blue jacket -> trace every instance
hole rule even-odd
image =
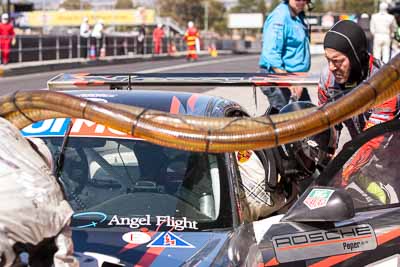
[[[281,3],[271,12],[264,23],[263,32],[263,40],[262,51],[259,62],[260,67],[267,70],[269,72],[273,72],[272,67],[283,69],[289,72],[305,72],[309,71],[311,58],[310,59],[309,37],[307,25],[304,20],[304,14],[302,13],[295,17],[291,15],[288,4]]]

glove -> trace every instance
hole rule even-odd
[[[372,197],[379,201],[383,204],[386,204],[388,199],[387,200],[387,195],[386,193],[378,183],[373,181],[368,177],[362,174],[360,174],[355,180],[358,185],[364,190],[369,193]]]
[[[13,38],[11,43],[13,47],[16,43],[16,40],[17,39]]]
[[[366,190],[368,190],[366,191],[372,195],[372,196],[378,200],[383,204],[387,204],[387,196],[384,190],[375,182],[371,182],[368,186]]]

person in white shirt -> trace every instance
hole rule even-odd
[[[80,26],[80,37],[81,57],[86,58],[88,53],[87,52],[88,50],[91,33],[88,17],[84,17],[82,22]]]
[[[374,57],[381,60],[385,63],[389,62],[390,57],[390,53],[392,37],[397,28],[397,24],[394,16],[387,12],[388,6],[387,2],[382,2],[379,6],[379,12],[372,15],[370,23],[370,30],[374,38],[373,43],[373,53]]]
[[[95,42],[96,46],[96,56],[98,57],[100,54],[100,49],[104,48],[103,47],[103,37],[104,25],[104,21],[101,19],[99,19],[94,26],[92,31],[91,35]]]

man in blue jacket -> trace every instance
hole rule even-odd
[[[309,35],[308,26],[305,20],[305,8],[307,4],[311,5],[310,0],[285,0],[274,9],[269,15],[264,23],[262,52],[259,61],[261,72],[268,73],[278,73],[305,72],[309,71],[311,61],[309,43]],[[311,101],[307,91],[300,87],[277,88],[266,87],[262,89],[269,101],[272,108],[279,110],[288,103],[290,97],[300,100]]]

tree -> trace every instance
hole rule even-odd
[[[134,7],[133,2],[130,0],[118,0],[116,4],[115,5],[115,9],[133,9]]]
[[[263,20],[264,20],[267,14],[267,7],[265,1],[266,0],[239,0],[238,4],[230,9],[230,13],[261,13],[263,16]]]
[[[361,1],[357,0],[342,0],[341,10],[337,11],[342,11],[350,13],[370,13],[370,14],[375,12],[375,1],[373,0],[365,0]]]
[[[208,20],[210,30],[220,33],[222,33],[226,32],[227,28],[226,10],[224,4],[218,1],[212,0],[210,1],[209,2],[209,22]]]
[[[186,26],[189,21],[193,21],[195,25],[198,29],[203,29],[204,25],[205,5],[204,0],[193,0],[189,1],[185,0],[158,0],[158,7],[160,11],[160,15],[163,17],[170,17],[180,24]],[[205,0],[208,1],[209,9],[208,7],[209,17],[208,23],[210,29],[223,27],[225,19],[225,15],[226,11],[222,4],[215,0]]]
[[[230,12],[233,13],[261,13],[265,12],[265,4],[264,0],[239,0],[237,5],[231,8]]]
[[[319,13],[325,12],[325,9],[324,4],[322,0],[316,0],[314,1],[313,1],[315,8],[311,11],[316,12],[321,12]]]
[[[86,9],[90,9],[92,8],[91,4],[86,1],[80,0],[64,0],[60,7],[69,10],[73,10]]]
[[[270,12],[277,6],[281,3],[281,0],[272,0],[271,4],[269,8],[269,12]]]
[[[160,15],[163,17],[171,17],[181,25],[187,25],[187,21],[193,21],[198,28],[201,22],[202,23],[204,15],[204,8],[202,4],[202,1],[198,0],[187,1],[185,0],[159,0],[159,5]]]

